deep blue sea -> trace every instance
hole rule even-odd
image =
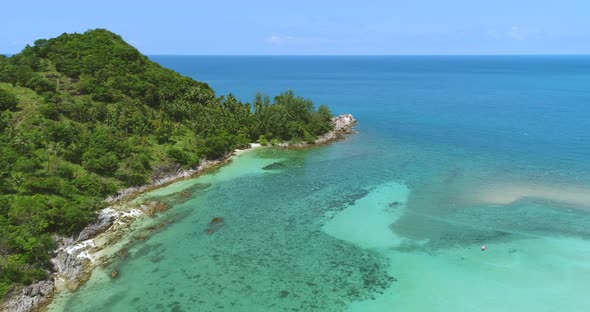
[[[251,101],[258,91],[272,96],[289,89],[320,104],[327,104],[337,113],[352,113],[362,121],[358,128],[364,133],[371,134],[371,139],[404,141],[418,144],[444,146],[494,154],[508,154],[528,162],[543,159],[557,167],[565,162],[577,171],[583,164],[582,158],[590,153],[590,56],[390,56],[364,57],[344,56],[340,57],[228,56],[153,56],[154,60],[183,74],[208,83],[220,94],[232,93],[243,101]]]
[[[272,96],[287,90],[331,107],[334,114],[351,113],[358,119],[357,133],[333,145],[305,150],[260,149],[239,155],[231,164],[214,173],[156,192],[157,196],[197,185],[190,201],[179,204],[159,218],[178,220],[133,249],[129,258],[114,264],[123,272],[116,282],[107,278],[110,267],[95,272],[90,282],[75,294],[58,298],[52,309],[70,311],[589,311],[588,282],[590,273],[590,56],[151,56],[153,61],[208,84],[220,95],[232,92],[241,101],[251,101],[258,91]],[[213,235],[206,235],[207,224],[215,216],[222,216],[226,223]]]

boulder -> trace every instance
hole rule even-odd
[[[43,307],[49,303],[54,292],[55,288],[53,281],[41,281],[21,289],[7,296],[4,302],[0,307],[2,311],[13,312],[23,312],[36,311]]]
[[[83,241],[91,238],[105,231],[112,225],[116,218],[116,214],[113,210],[105,209],[100,212],[96,222],[86,227],[82,230],[78,236],[77,241]]]

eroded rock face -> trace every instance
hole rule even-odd
[[[14,312],[24,312],[35,311],[49,303],[55,288],[53,281],[43,281],[33,284],[18,291],[14,294],[8,296],[5,302],[0,306],[0,310]]]
[[[88,273],[91,262],[88,255],[88,250],[94,246],[92,240],[86,240],[82,242],[74,244],[73,239],[64,238],[60,238],[59,243],[60,247],[57,249],[56,256],[52,260],[57,276],[64,281],[65,286],[70,290],[76,290],[80,285],[80,283]]]
[[[116,219],[116,215],[112,213],[111,214],[109,210],[105,209],[100,212],[96,222],[86,227],[82,230],[78,236],[77,241],[83,241],[93,237],[103,232],[111,226]]]

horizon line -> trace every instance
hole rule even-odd
[[[590,53],[580,53],[540,54],[187,54],[183,53],[179,54],[165,53],[145,53],[146,56],[190,56],[213,57],[480,57],[549,57],[572,56],[586,57],[590,56]]]
[[[439,57],[443,56],[454,57],[465,57],[488,56],[590,56],[590,53],[511,53],[475,53],[471,54],[467,53],[447,54],[448,53],[438,54],[433,53],[431,54],[422,53],[410,54],[222,54],[207,54],[197,53],[193,54],[181,53],[177,54],[173,53],[143,53],[139,52],[147,56],[192,56],[215,57],[389,57],[393,56],[400,57]],[[17,52],[15,53],[0,53],[0,55],[10,57],[21,52]]]
[[[171,53],[145,53],[146,56],[213,56],[217,57],[222,56],[226,56],[230,57],[235,56],[290,56],[288,57],[297,56],[324,57],[338,57],[361,56],[590,56],[590,53],[543,53],[535,54],[531,53],[499,54],[486,53],[476,54],[464,54],[460,53],[456,54],[388,54],[198,54],[191,54],[181,53],[177,54]]]

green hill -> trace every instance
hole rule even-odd
[[[329,108],[321,105],[317,111],[313,103],[288,91],[274,98],[273,104],[267,96],[258,95],[252,104],[239,102],[231,95],[218,97],[207,84],[192,80],[151,61],[117,35],[101,28],[80,34],[65,34],[49,40],[40,39],[12,57],[0,56],[0,299],[14,285],[27,284],[46,277],[51,269],[50,258],[54,245],[50,234],[74,235],[95,218],[96,211],[104,206],[103,199],[124,187],[149,183],[153,168],[174,163],[187,167],[197,166],[201,158],[217,159],[235,148],[264,136],[265,140],[312,140],[331,129]]]

